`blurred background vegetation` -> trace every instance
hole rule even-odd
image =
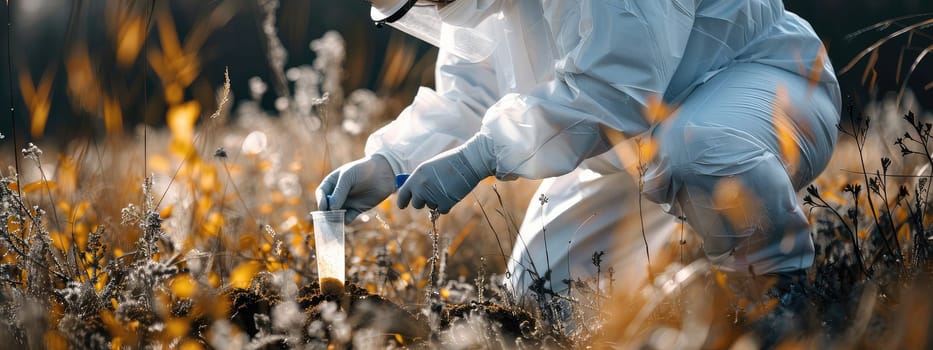
[[[295,288],[314,279],[309,221],[301,214],[314,206],[310,194],[328,170],[359,155],[366,131],[394,117],[411,99],[418,85],[431,85],[436,50],[389,28],[377,29],[369,21],[366,1],[252,0],[10,0],[0,7],[0,23],[12,23],[0,38],[0,110],[12,103],[14,118],[0,112],[0,161],[26,147],[21,179],[3,184],[7,200],[21,200],[13,192],[22,181],[25,202],[50,209],[51,218],[35,219],[23,203],[7,235],[50,239],[57,251],[40,244],[19,244],[52,260],[51,252],[76,261],[62,270],[43,269],[26,254],[5,254],[23,278],[3,283],[45,301],[49,289],[68,296],[78,286],[92,292],[46,304],[49,308],[23,312],[21,299],[3,299],[0,314],[39,316],[7,326],[23,339],[51,343],[63,337],[101,335],[103,341],[173,341],[205,326],[196,312],[179,316],[158,308],[170,297],[213,306],[211,332],[233,349],[223,331],[230,311],[226,291],[256,286],[285,293],[286,287],[268,287],[262,269],[281,277],[296,272]],[[913,139],[925,152],[897,149],[893,141],[905,137],[901,109],[866,108],[891,126],[866,143],[867,125],[851,123],[849,131],[858,142],[839,142],[834,162],[808,192],[819,255],[813,270],[811,303],[826,323],[813,323],[813,344],[819,344],[824,334],[842,348],[878,348],[877,343],[924,344],[932,329],[927,256],[931,218],[926,201],[897,205],[907,198],[928,198],[928,177],[887,177],[891,174],[928,174],[933,166],[928,153],[933,137],[918,119],[912,119]],[[452,305],[503,293],[483,289],[495,286],[504,264],[501,236],[510,243],[533,183],[496,183],[504,196],[484,185],[473,207],[440,218],[436,227],[418,210],[399,210],[386,200],[368,220],[351,227],[348,276],[369,291],[436,316],[437,297]],[[685,240],[681,229],[680,240],[672,239],[651,269],[668,269],[659,281],[682,281],[682,287],[648,283],[633,303],[601,298],[599,289],[573,289],[588,297],[575,310],[610,310],[614,321],[594,314],[593,328],[575,334],[577,344],[589,344],[603,328],[607,336],[645,336],[644,341],[678,339],[689,340],[723,331],[726,344],[736,341],[736,317],[716,311],[733,306],[709,303],[707,280],[726,288],[725,278],[700,265],[683,266],[686,251],[701,245]],[[933,22],[933,3],[928,0],[788,0],[786,6],[809,20],[826,43],[835,66],[840,70],[874,44],[906,26]],[[930,24],[886,41],[840,76],[844,92],[860,110],[895,93],[906,83],[916,103],[933,109],[933,60],[922,60],[909,80],[906,71],[933,43]],[[147,266],[182,265],[195,271],[144,269],[145,289],[112,277],[87,279],[76,258],[96,246],[90,242],[106,242],[112,252],[93,253],[90,260],[132,261],[103,273],[115,276]],[[233,86],[230,102],[243,110],[242,117],[221,128],[234,106],[227,105],[219,118],[207,117],[219,104],[227,69]],[[850,239],[880,263],[873,280],[863,277],[849,250]],[[893,210],[859,202],[858,190],[867,198],[896,198]],[[148,292],[147,309],[118,319],[114,315],[138,307],[136,291]],[[877,22],[912,15],[854,37],[850,35]],[[141,246],[151,250],[158,242],[166,254],[157,257],[131,251]],[[293,102],[308,109],[267,119]],[[900,242],[908,243],[910,261],[895,259]],[[683,315],[683,336],[672,337],[670,326]],[[488,341],[483,327],[461,339]],[[165,324],[176,325],[138,337],[138,330]],[[48,152],[42,164],[38,147],[26,144],[33,139]],[[301,334],[310,330],[299,318],[292,329]],[[900,152],[911,158],[893,163],[886,157]],[[371,123],[366,105],[383,112]],[[343,128],[326,128],[326,122],[344,119]],[[333,92],[322,108],[319,91]],[[882,226],[883,212],[899,223]],[[70,329],[69,325],[105,325],[92,329]],[[885,173],[869,180],[868,175],[881,165]],[[158,275],[169,284],[150,283],[149,276]],[[351,115],[366,116],[354,129]],[[715,323],[714,314],[724,317],[722,328]],[[0,326],[0,342],[10,338]],[[14,120],[17,143],[10,142]],[[111,305],[97,310],[80,305]],[[186,335],[201,342],[206,334]],[[690,294],[674,293],[693,285]],[[902,106],[921,113],[920,105]],[[638,323],[628,316],[648,317]],[[447,331],[435,326],[434,336]],[[242,316],[256,324],[261,318]]]
[[[271,81],[260,1],[244,0],[204,1],[166,0],[116,0],[100,1],[78,0],[10,0],[10,8],[0,11],[0,21],[7,24],[12,13],[12,42],[8,53],[7,35],[1,35],[0,106],[8,106],[12,87],[17,134],[64,142],[82,134],[100,136],[115,129],[130,131],[142,121],[150,125],[164,125],[165,110],[172,99],[195,99],[209,112],[215,104],[215,89],[223,84],[225,66],[229,68],[235,102],[247,98],[250,77]],[[417,85],[431,85],[434,50],[393,30],[375,28],[368,20],[368,2],[360,0],[342,1],[280,0],[276,27],[287,55],[286,68],[311,63],[314,57],[308,43],[334,29],[346,39],[344,92],[367,87],[389,101],[384,118],[392,118],[411,99]],[[901,16],[933,12],[933,2],[922,0],[787,0],[786,7],[810,21],[826,43],[835,67],[842,68],[863,49],[898,26],[887,27],[887,32],[872,31],[851,38],[847,36],[866,26]],[[921,50],[931,44],[931,35],[920,34],[896,38],[880,48],[874,72],[863,74],[869,58],[841,77],[844,93],[861,107],[899,88],[906,69]],[[933,61],[926,60],[906,83],[926,110],[933,107],[933,89],[928,85],[933,79]],[[47,122],[41,130],[30,130],[31,115],[37,109],[48,108]],[[168,79],[154,67],[160,61],[175,62],[174,79]],[[3,134],[10,133],[11,121],[5,112],[0,125]],[[266,94],[262,102],[266,109],[273,110],[274,94]],[[172,41],[177,39],[179,52],[171,50]],[[8,58],[12,58],[12,78],[9,72]],[[917,23],[915,18],[900,23]],[[899,67],[898,59],[906,61]]]

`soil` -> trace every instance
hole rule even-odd
[[[339,309],[347,314],[346,321],[354,331],[362,329],[371,329],[385,335],[386,342],[401,341],[398,345],[408,346],[425,341],[431,341],[434,334],[427,320],[378,295],[371,294],[365,289],[351,283],[344,285],[338,281],[325,281],[323,292],[320,283],[313,282],[301,288],[298,295],[297,301],[301,309],[305,310],[307,325],[322,318],[322,306],[329,302],[336,302]],[[511,339],[524,338],[533,342],[542,335],[536,332],[537,322],[531,314],[519,308],[486,301],[482,303],[474,302],[463,304],[445,304],[435,311],[439,315],[440,329],[446,329],[472,315],[478,315],[494,323],[491,330]],[[230,292],[232,303],[230,320],[252,337],[258,333],[260,328],[256,323],[255,315],[260,314],[269,315],[279,300],[278,296],[257,294],[254,290],[237,289]]]
[[[252,337],[258,333],[259,329],[255,322],[255,315],[271,315],[272,307],[279,301],[276,296],[264,295],[258,294],[251,290],[241,289],[235,289],[230,292],[230,298],[232,302],[230,313],[232,322]]]
[[[351,283],[345,285],[335,280],[325,282],[323,292],[319,283],[314,282],[301,288],[297,300],[298,304],[306,313],[306,324],[322,319],[321,308],[326,302],[337,302],[339,309],[347,314],[347,321],[354,331],[365,328],[373,329],[385,334],[387,341],[398,340],[397,335],[407,343],[428,339],[432,332],[426,322],[381,296],[371,294],[366,290]],[[258,314],[269,315],[274,307],[280,300],[276,295],[262,295],[253,290],[236,289],[229,293],[232,301],[231,312],[231,321],[252,337],[260,331],[254,316]]]
[[[344,283],[338,279],[327,277],[320,280],[321,294],[325,295],[338,296],[344,294],[345,290]]]
[[[499,324],[503,334],[514,338],[524,337],[527,338],[534,332],[536,325],[536,321],[532,315],[525,311],[516,307],[510,307],[489,302],[481,303],[472,302],[474,303],[464,304],[447,305],[442,313],[441,324],[441,328],[447,328],[452,324],[474,313],[483,313],[487,319],[491,320]]]
[[[394,336],[397,334],[407,342],[416,342],[428,339],[431,334],[431,330],[427,322],[421,319],[394,303],[378,295],[371,294],[365,289],[351,283],[340,287],[344,289],[344,293],[335,293],[334,284],[327,285],[329,281],[325,281],[323,291],[317,283],[312,283],[302,288],[299,293],[298,303],[308,314],[310,320],[320,319],[320,306],[327,302],[337,302],[340,308],[347,313],[347,320],[354,330],[365,328],[377,330],[387,335],[387,339],[398,339]]]

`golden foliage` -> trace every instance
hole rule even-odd
[[[164,332],[166,336],[170,339],[180,339],[184,337],[188,333],[190,326],[190,321],[180,318],[171,318],[165,322],[165,328]]]
[[[56,177],[62,193],[65,194],[72,194],[77,190],[78,180],[78,164],[73,157],[62,155],[58,157],[59,160]]]
[[[39,82],[38,86],[34,85],[32,78],[27,70],[20,71],[19,86],[26,104],[30,112],[31,131],[31,135],[36,138],[42,136],[51,108],[51,98],[52,88],[55,72],[55,68],[49,68],[45,72]]]
[[[161,210],[160,211],[160,217],[164,220],[170,218],[171,218],[174,209],[174,205],[167,205]]]
[[[261,269],[261,264],[255,261],[246,261],[237,266],[231,273],[229,284],[235,288],[246,289],[250,287],[252,280]]]
[[[777,135],[782,161],[790,174],[795,174],[799,168],[800,162],[800,147],[797,140],[796,132],[794,121],[791,117],[793,111],[787,91],[785,87],[779,85],[772,107],[772,118],[775,131]]]
[[[145,22],[142,16],[134,16],[123,21],[118,25],[117,32],[117,39],[116,52],[117,62],[122,66],[128,66],[134,62],[138,56],[145,42]]]
[[[101,102],[102,90],[95,73],[94,64],[84,44],[75,45],[75,46],[68,54],[66,61],[67,80],[68,84],[68,90],[73,102],[79,107],[90,113],[97,113]]]
[[[184,89],[191,85],[200,73],[200,64],[196,51],[183,51],[172,17],[167,14],[160,14],[155,17],[161,45],[161,50],[153,49],[148,54],[149,61],[153,69],[159,77],[165,87],[165,99],[171,105],[181,103]]]
[[[676,112],[676,108],[668,105],[657,95],[648,96],[647,104],[644,109],[644,114],[646,121],[653,125],[663,122],[673,116]]]
[[[191,298],[197,293],[198,287],[197,283],[193,277],[189,274],[182,274],[173,278],[169,284],[172,292],[176,297],[181,298]]]
[[[178,347],[179,350],[200,350],[205,348],[198,341],[190,339],[185,339]]]
[[[110,96],[104,96],[104,113],[105,128],[108,134],[113,136],[117,136],[123,134],[123,129],[122,120],[123,122],[122,108],[118,100]]]
[[[824,73],[823,69],[824,61],[828,59],[827,53],[825,47],[820,46],[813,63],[813,67],[810,67],[809,73],[807,76],[809,85],[811,89],[815,87],[821,81],[823,73]]]
[[[754,194],[747,190],[745,186],[740,179],[732,178],[724,178],[716,184],[712,197],[713,206],[722,213],[732,226],[732,232],[743,232],[746,230],[751,229],[750,225],[756,224],[754,217],[755,213],[759,213],[762,209],[761,201]],[[758,228],[761,230],[768,230],[765,228]]]
[[[27,184],[23,187],[22,192],[29,194],[34,193],[41,191],[45,191],[47,187],[49,190],[53,190],[58,187],[56,183],[51,181],[42,180],[38,180]]]
[[[224,216],[217,212],[211,212],[208,216],[207,220],[203,226],[204,234],[211,236],[216,236],[220,232],[223,227],[224,223]]]
[[[191,101],[170,108],[167,115],[167,123],[172,135],[172,139],[170,147],[171,153],[182,159],[186,158],[193,152],[194,148],[193,141],[195,132],[194,127],[200,112],[200,106],[197,102]]]

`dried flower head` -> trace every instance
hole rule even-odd
[[[228,158],[228,155],[224,147],[220,147],[215,150],[214,155],[215,158],[225,159]]]
[[[31,142],[27,144],[26,148],[22,149],[23,156],[28,159],[31,159],[38,162],[43,153],[41,149]]]

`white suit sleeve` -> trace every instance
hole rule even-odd
[[[693,1],[683,4],[678,0],[609,1],[587,0],[561,14],[550,14],[561,20],[552,26],[559,55],[554,80],[535,88],[526,94],[507,94],[485,113],[481,130],[475,137],[487,137],[496,159],[496,176],[501,179],[518,177],[541,178],[563,175],[575,169],[582,161],[605,151],[611,146],[599,129],[604,126],[617,130],[628,136],[645,132],[650,126],[642,114],[650,96],[661,97],[678,66],[691,31],[694,9]]]
[[[410,173],[421,163],[446,150],[459,145],[479,131],[483,114],[496,100],[498,96],[496,81],[492,66],[489,62],[470,63],[442,50],[439,54],[435,72],[436,80],[436,91],[426,87],[420,87],[413,101],[395,120],[376,131],[368,138],[365,148],[365,155],[380,154],[388,160],[395,174]]]

